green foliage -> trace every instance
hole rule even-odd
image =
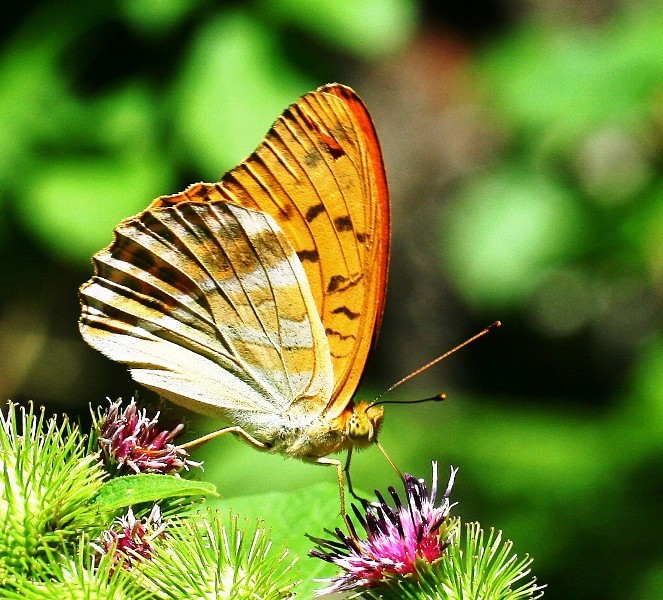
[[[295,585],[301,597],[310,597],[320,585],[312,580],[335,576],[333,566],[308,556],[311,544],[304,534],[334,528],[329,518],[338,511],[337,487],[331,484],[286,492],[209,502],[207,512],[190,513],[190,507],[172,499],[215,494],[214,486],[169,475],[145,474],[119,476],[101,485],[104,475],[99,454],[87,447],[78,427],[22,409],[10,404],[0,430],[0,454],[3,474],[0,505],[6,517],[0,535],[0,574],[4,598],[60,597],[104,600],[108,598],[167,599],[223,597],[278,599],[292,596]],[[446,567],[422,565],[420,577],[386,579],[383,591],[398,589],[407,597],[421,597],[421,589],[449,589],[450,598],[466,598],[457,590],[494,600],[515,600],[531,596],[538,589],[531,583],[514,588],[516,582],[527,575],[530,559],[517,560],[509,542],[501,546],[501,533],[485,542],[478,526],[468,526],[465,542],[453,541],[460,546],[443,553]],[[296,557],[306,557],[304,582],[296,581]],[[135,516],[132,510],[111,525],[111,517],[130,505],[138,507]],[[156,507],[149,509],[156,500],[168,508],[168,518]],[[263,515],[275,525],[268,531],[262,521]],[[246,519],[240,527],[238,509]]]
[[[477,598],[488,600],[523,600],[543,597],[542,587],[536,584],[535,578],[524,579],[529,576],[532,559],[527,556],[519,559],[512,551],[513,543],[509,540],[502,542],[502,531],[491,530],[487,536],[478,523],[467,523],[457,543],[450,546],[447,556],[440,563],[443,579],[451,583],[445,592],[450,600],[471,600]]]
[[[189,481],[168,475],[141,474],[119,477],[103,483],[106,476],[98,453],[89,448],[79,428],[53,418],[45,420],[43,411],[37,416],[32,410],[10,404],[6,415],[0,415],[0,469],[0,510],[4,516],[0,536],[0,584],[3,598],[24,598],[61,597],[86,599],[147,598],[241,597],[280,598],[288,596],[294,581],[289,572],[294,562],[285,551],[275,555],[262,527],[239,527],[236,516],[223,525],[220,515],[212,512],[186,516],[190,509],[183,499],[216,494],[210,483]],[[140,518],[156,500],[163,503],[170,517],[166,524],[153,531],[143,527]],[[110,527],[112,516],[130,505],[139,507],[138,517],[119,521],[120,534],[128,537],[119,545],[120,536],[100,538],[102,532]],[[129,572],[118,557],[117,552],[129,552],[136,569]],[[143,571],[139,555],[132,554],[132,545],[151,556]],[[107,547],[103,539],[116,541]]]
[[[281,109],[275,106],[286,106],[315,84],[305,78],[289,65],[279,50],[278,41],[274,34],[259,21],[243,11],[224,11],[201,26],[189,52],[188,59],[176,78],[173,102],[174,125],[184,153],[196,161],[196,167],[214,181],[240,157],[250,154]]]
[[[512,308],[532,295],[548,272],[560,263],[575,258],[583,249],[583,229],[585,218],[582,208],[570,196],[569,190],[558,181],[542,176],[534,175],[521,165],[506,165],[501,172],[485,176],[464,188],[445,221],[444,249],[442,257],[456,284],[465,291],[467,300],[475,306],[493,309]]]
[[[660,5],[643,3],[640,7],[624,7],[621,12],[592,29],[568,24],[552,23],[548,26],[525,23],[505,37],[480,59],[480,68],[490,93],[491,103],[510,127],[523,130],[537,147],[562,150],[577,142],[593,130],[615,122],[627,123],[632,126],[652,118],[650,100],[659,88],[663,66],[663,49],[659,43],[663,17]]]
[[[109,233],[119,220],[142,210],[153,197],[175,192],[182,173],[192,168],[211,181],[251,151],[282,108],[321,83],[289,60],[281,39],[291,26],[316,36],[325,35],[329,46],[358,57],[376,59],[394,52],[413,35],[417,5],[411,0],[374,0],[358,2],[317,2],[309,0],[263,1],[256,6],[212,7],[196,2],[165,2],[123,1],[114,12],[109,4],[87,3],[72,20],[70,4],[44,3],[15,34],[0,57],[0,84],[9,92],[0,99],[0,198],[11,202],[22,222],[43,246],[65,260],[85,263],[91,254],[110,242]],[[177,31],[192,26],[189,37],[163,76],[140,72],[137,61],[115,81],[104,82],[105,75],[95,73],[95,83],[84,81],[82,87],[99,84],[102,90],[92,95],[82,94],[76,77],[85,69],[89,45],[96,31],[118,26],[155,48],[180,38]]]
[[[217,495],[215,487],[211,483],[184,479],[148,473],[143,473],[115,478],[106,482],[100,487],[92,501],[107,511],[112,511],[140,504],[150,504],[174,497],[190,497],[213,496]]]
[[[200,0],[161,0],[155,3],[151,0],[122,0],[118,3],[120,10],[126,19],[138,30],[147,34],[158,33],[175,27],[201,4]]]
[[[480,467],[491,484],[484,489],[485,497],[505,506],[518,501],[521,511],[517,516],[505,509],[501,524],[545,564],[555,564],[558,578],[567,582],[564,597],[652,597],[606,584],[606,580],[655,579],[659,535],[648,526],[657,511],[650,499],[653,473],[660,471],[660,443],[663,373],[660,368],[663,237],[660,106],[663,66],[663,47],[660,42],[663,14],[660,3],[623,4],[619,11],[590,26],[561,21],[524,22],[501,35],[474,57],[473,80],[483,93],[482,103],[501,139],[492,163],[461,184],[442,221],[441,256],[452,285],[475,312],[492,314],[498,308],[504,321],[540,334],[536,339],[519,338],[506,355],[514,355],[513,374],[544,389],[551,399],[545,407],[534,392],[523,391],[520,406],[510,397],[454,398],[466,406],[454,413],[445,435],[448,448],[463,444],[462,458],[450,457],[472,471]],[[626,506],[632,520],[630,532],[619,542],[634,549],[624,561],[615,561],[610,523],[617,506]],[[565,397],[557,388],[558,377],[570,374],[581,382],[605,386],[605,397]],[[519,363],[514,348],[525,343],[541,359],[534,374]],[[575,356],[586,357],[593,374],[577,366]],[[552,355],[558,365],[545,364]]]
[[[652,269],[652,258],[658,254],[660,245],[652,241],[660,230],[652,221],[660,223],[661,186],[656,181],[658,144],[656,103],[663,69],[663,47],[655,41],[663,24],[663,11],[654,6],[633,10],[594,29],[527,24],[499,41],[477,59],[475,74],[486,95],[486,104],[505,136],[504,150],[487,173],[483,171],[463,185],[444,222],[442,257],[452,281],[464,298],[477,309],[528,310],[546,331],[570,333],[590,323],[616,302],[614,286],[628,278],[631,285],[650,286],[652,277],[661,275]]]
[[[333,46],[341,48],[351,54],[357,54],[368,60],[380,58],[392,54],[401,49],[413,34],[417,23],[418,4],[412,0],[338,0],[334,2],[328,2],[324,0],[262,0],[259,4],[261,11],[265,11],[279,27],[294,24],[309,30],[315,37],[328,42]]]

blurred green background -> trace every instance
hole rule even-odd
[[[370,107],[382,142],[393,201],[393,256],[384,329],[361,395],[370,399],[398,379],[498,318],[504,327],[394,392],[393,398],[418,399],[444,390],[450,399],[442,405],[389,406],[381,440],[401,469],[428,478],[432,459],[461,467],[454,494],[462,518],[498,528],[535,559],[533,569],[552,599],[649,599],[663,597],[662,523],[663,417],[663,3],[621,0],[547,1],[473,0],[467,3],[403,0],[262,0],[247,2],[191,0],[45,1],[1,5],[0,86],[0,398],[36,402],[86,419],[88,406],[135,391],[126,371],[85,346],[77,332],[77,287],[91,275],[90,255],[110,242],[113,226],[161,194],[177,192],[196,180],[214,181],[251,151],[283,109],[304,93],[332,80],[353,86]],[[206,474],[228,496],[334,481],[332,472],[259,454],[230,438],[205,448]],[[396,478],[375,448],[356,457],[353,480],[363,489],[384,488]],[[195,422],[192,431],[211,430],[216,424]]]

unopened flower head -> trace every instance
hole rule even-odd
[[[341,568],[344,573],[331,579],[332,584],[326,588],[318,591],[319,595],[374,586],[394,576],[404,576],[417,571],[417,566],[423,563],[431,564],[441,557],[450,542],[450,532],[449,515],[451,506],[449,498],[457,470],[452,468],[448,485],[439,503],[436,507],[437,485],[437,463],[433,461],[433,477],[430,495],[424,480],[406,474],[404,479],[406,503],[402,502],[394,488],[390,487],[389,492],[396,506],[389,506],[380,493],[376,492],[378,502],[370,503],[364,517],[354,505],[355,516],[365,531],[366,539],[360,539],[352,526],[349,536],[337,528],[335,532],[336,539],[325,539],[311,538],[319,548],[311,551],[312,555],[334,564]]]
[[[159,412],[151,419],[147,418],[145,409],[139,410],[133,399],[123,411],[121,407],[122,402],[119,400],[112,403],[98,424],[99,443],[107,458],[119,468],[128,468],[137,473],[171,473],[194,466],[199,466],[203,463],[189,460],[187,451],[171,443],[184,427],[181,423],[169,431],[158,428]]]

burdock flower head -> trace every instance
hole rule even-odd
[[[145,409],[139,410],[133,399],[123,411],[121,407],[122,401],[118,400],[112,403],[107,411],[100,417],[97,427],[100,445],[107,459],[119,469],[128,468],[137,473],[175,473],[183,468],[187,469],[192,466],[199,466],[203,463],[189,460],[187,451],[171,443],[184,427],[181,423],[169,431],[158,428],[159,412],[151,419],[147,418]]]
[[[119,567],[130,568],[134,565],[150,557],[153,552],[153,540],[164,536],[165,524],[162,520],[159,506],[155,504],[149,514],[145,518],[137,519],[130,507],[127,514],[116,519],[112,527],[102,533],[98,541],[92,545],[101,555],[111,554],[113,567]]]
[[[318,591],[319,595],[371,587],[382,584],[391,578],[405,576],[437,561],[449,545],[452,529],[449,517],[451,506],[449,498],[457,470],[452,467],[449,481],[440,503],[436,505],[438,476],[437,463],[433,461],[433,477],[430,495],[424,481],[406,474],[404,479],[406,503],[402,502],[394,488],[388,489],[396,507],[389,506],[381,494],[376,491],[378,502],[369,504],[364,517],[354,504],[355,517],[365,530],[366,540],[360,539],[351,523],[350,535],[346,535],[339,529],[334,530],[336,539],[311,538],[319,547],[310,554],[340,567],[344,573],[331,579],[332,585]]]

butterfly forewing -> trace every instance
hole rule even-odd
[[[389,207],[386,180],[379,143],[370,117],[363,103],[353,91],[343,86],[333,84],[306,95],[287,109],[274,125],[256,151],[237,167],[226,174],[218,184],[196,184],[181,194],[157,199],[155,206],[181,202],[222,200],[268,212],[279,223],[302,263],[327,336],[334,373],[334,392],[329,404],[329,415],[333,416],[343,410],[355,392],[376,338],[383,310],[389,251]]]
[[[94,257],[96,276],[81,288],[83,307],[81,330],[86,341],[112,359],[128,365],[134,379],[175,402],[200,412],[235,422],[239,420],[235,411],[250,411],[255,416],[247,426],[248,431],[260,430],[260,412],[265,414],[272,429],[297,397],[312,397],[313,408],[320,412],[331,396],[333,385],[328,346],[301,263],[277,224],[265,213],[223,203],[187,202],[168,207],[153,207],[119,224],[113,244]]]

